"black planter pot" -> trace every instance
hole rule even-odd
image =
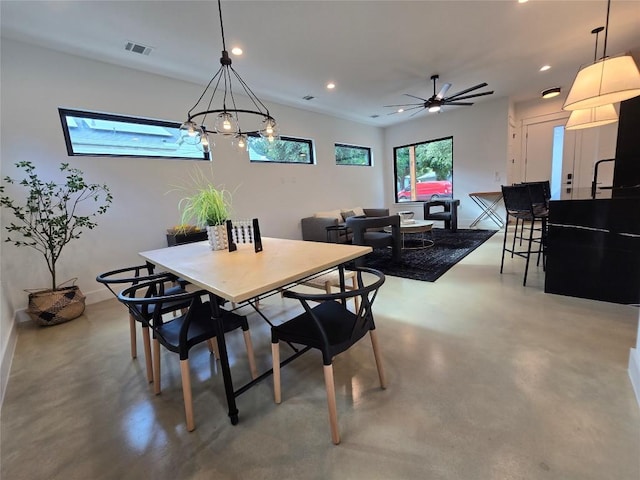
[[[207,240],[207,234],[206,230],[197,231],[181,234],[166,234],[167,242],[168,246],[173,246],[196,242]]]

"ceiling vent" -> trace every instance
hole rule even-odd
[[[153,48],[139,44],[128,41],[125,46],[125,50],[130,51],[134,53],[145,55],[149,55]]]
[[[301,97],[305,100],[309,101],[315,98],[316,97],[309,95],[305,95],[307,96]]]

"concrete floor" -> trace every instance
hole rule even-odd
[[[543,294],[543,272],[532,269],[527,287],[522,287],[523,259],[508,260],[503,275],[498,274],[502,236],[500,232],[433,284],[388,277],[374,308],[390,387],[381,391],[368,340],[334,360],[341,445],[335,447],[330,440],[320,354],[311,351],[283,369],[283,404],[274,405],[270,379],[239,397],[240,423],[233,427],[227,417],[221,373],[204,345],[193,350],[191,363],[196,430],[189,434],[185,428],[178,357],[163,351],[163,394],[155,396],[145,378],[142,353],[137,360],[130,359],[127,315],[116,299],[89,306],[81,318],[49,329],[21,323],[17,348],[1,416],[1,479],[285,479],[595,479],[638,480],[640,476],[640,413],[627,373],[629,349],[634,347],[639,314],[635,307]],[[271,363],[269,332],[260,318],[253,314],[249,319],[259,367],[266,370]],[[240,333],[229,334],[233,373],[239,384],[250,377]],[[271,317],[289,317],[298,306],[275,295],[263,303],[263,311]]]

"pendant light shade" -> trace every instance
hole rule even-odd
[[[619,102],[640,95],[640,73],[634,60],[630,55],[618,56],[620,57],[605,58],[581,69],[578,73],[565,102],[563,109],[572,111],[593,108]]]
[[[617,113],[612,103],[607,105],[585,109],[572,111],[568,121],[565,126],[565,130],[576,130],[600,126],[615,122],[619,119]]]

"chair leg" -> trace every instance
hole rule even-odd
[[[370,336],[372,344],[374,356],[378,372],[380,383],[381,389],[386,389],[387,384],[386,381],[386,377],[383,366],[382,361],[382,357],[380,352],[377,334],[376,330],[370,330]]]
[[[246,349],[248,358],[249,365],[252,379],[256,379],[258,375],[257,374],[257,370],[255,362],[254,352],[251,337],[248,329],[247,331],[243,331],[243,335]]]
[[[528,272],[529,262],[530,264],[531,251],[533,240],[534,225],[534,221],[532,220],[530,226],[529,236],[528,243],[526,258],[525,270],[524,275],[523,286],[526,286],[526,281]]]
[[[334,382],[333,369],[331,364],[323,366],[327,398],[332,441],[336,445],[340,443],[340,437],[337,419],[337,410],[335,394],[335,386]]]
[[[508,230],[508,223],[509,225],[508,219],[508,215],[505,224],[505,232],[503,241],[503,245],[501,261],[500,273],[502,274],[503,273],[504,259],[506,249],[506,245]]]
[[[148,382],[151,383],[154,381],[152,362],[151,343],[149,330],[149,326],[143,326],[142,330],[144,349],[145,360],[146,366],[146,370]]]
[[[195,429],[193,411],[192,395],[189,368],[189,363],[188,359],[180,360],[182,385],[187,429],[190,432]]]
[[[158,340],[154,338],[153,345],[153,357],[154,381],[154,393],[157,395],[161,393],[161,382],[160,359],[160,344]]]
[[[137,350],[136,327],[136,321],[133,315],[129,314],[130,334],[131,352],[131,356],[133,359],[137,358]]]
[[[280,360],[279,343],[272,343],[272,351],[273,373],[274,395],[274,400],[276,404],[281,404],[281,389],[280,366]]]
[[[353,296],[355,306],[355,310],[356,314],[359,312],[360,304],[360,298],[359,296],[355,296],[354,298]],[[357,290],[357,279],[355,274],[352,278],[352,288],[353,290]]]
[[[207,340],[207,343],[210,353],[212,353],[217,361],[218,359],[219,361],[220,357],[217,342],[215,337],[212,338]]]

